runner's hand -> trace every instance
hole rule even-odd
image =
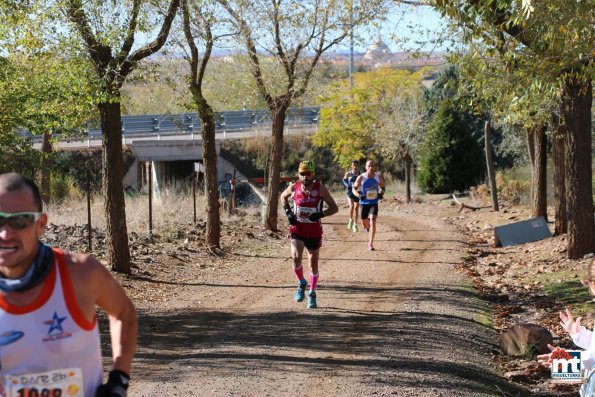
[[[384,198],[384,191],[382,191],[378,193],[378,199],[381,200]]]
[[[325,216],[324,212],[314,212],[309,215],[308,218],[310,221],[315,222],[324,217],[326,217]]]
[[[563,310],[565,311],[560,311],[559,316],[561,320],[560,324],[567,333],[572,337],[580,332],[581,324],[580,326],[581,317],[577,317],[575,321],[571,313],[568,309]]]
[[[298,224],[297,218],[291,209],[291,208],[287,202],[284,206],[284,210],[290,224],[291,225],[297,225],[297,222]]]
[[[95,397],[126,397],[130,378],[129,375],[122,371],[117,369],[110,371],[107,382],[99,387],[96,393]]]
[[[550,350],[551,352],[546,354],[538,355],[537,358],[539,364],[546,367],[551,367],[551,363],[550,361],[552,353],[550,353],[556,350],[556,348],[555,347],[549,344],[547,346]]]

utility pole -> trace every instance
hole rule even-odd
[[[349,76],[350,88],[353,88],[353,84],[354,62],[354,46],[353,23],[353,5],[350,1],[350,49],[349,72]]]

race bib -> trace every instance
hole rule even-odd
[[[315,212],[317,212],[317,208],[307,207],[299,207],[298,205],[297,210],[297,217],[299,222],[308,223],[314,223],[308,219],[309,215]]]
[[[37,373],[17,375],[8,375],[4,377],[4,392],[6,397],[84,397],[84,391],[82,371],[78,368],[69,368],[54,370],[42,373]]]
[[[367,190],[366,193],[366,199],[369,200],[373,200],[377,198],[378,196],[378,191],[376,190]]]

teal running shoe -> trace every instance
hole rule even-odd
[[[295,298],[296,302],[300,302],[304,301],[305,297],[305,290],[307,285],[307,281],[304,279],[299,282],[295,295]]]
[[[349,230],[352,230],[354,222],[351,218],[348,223],[348,226],[347,226]]]
[[[317,308],[316,295],[315,291],[311,291],[308,295],[308,303],[307,308]]]

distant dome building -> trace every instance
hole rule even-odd
[[[380,61],[384,59],[388,56],[392,54],[390,49],[383,41],[379,39],[378,41],[369,47],[365,55],[364,54],[364,59],[368,61]]]

